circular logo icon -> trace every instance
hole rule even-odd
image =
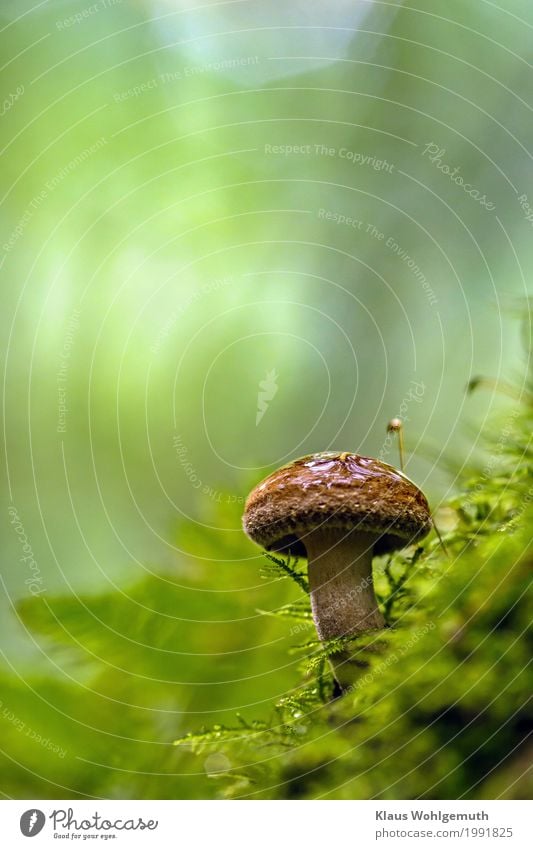
[[[44,813],[38,809],[30,809],[23,813],[20,819],[20,829],[23,835],[29,837],[33,837],[40,833],[45,824],[46,818]]]

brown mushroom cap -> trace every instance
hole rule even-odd
[[[303,457],[277,470],[260,483],[248,496],[243,517],[244,530],[252,540],[267,550],[285,551],[296,556],[306,556],[305,535],[316,528],[323,527],[362,531],[380,535],[373,549],[377,554],[402,548],[424,537],[432,527],[430,511],[425,495],[403,474],[389,465],[378,460],[351,453],[324,452]]]

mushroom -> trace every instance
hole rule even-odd
[[[307,558],[312,613],[318,635],[322,641],[383,629],[385,624],[374,594],[372,572],[372,556],[403,548],[425,536],[433,526],[428,504],[423,492],[401,472],[381,461],[351,453],[324,452],[300,458],[274,472],[254,488],[246,501],[243,519],[244,530],[251,539],[265,549]],[[353,681],[353,669],[346,668],[347,656],[335,656],[334,673],[342,690]]]

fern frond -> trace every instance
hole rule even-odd
[[[270,553],[265,552],[265,556],[271,565],[262,567],[262,577],[273,578],[271,577],[284,578],[291,578],[299,587],[304,593],[309,594],[309,586],[304,570],[295,568],[299,560],[289,557],[285,560],[279,557],[276,557]]]

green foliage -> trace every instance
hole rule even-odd
[[[280,557],[276,557],[266,552],[265,556],[269,564],[263,566],[261,571],[263,577],[268,578],[274,577],[281,578],[292,578],[300,589],[305,592],[309,591],[307,580],[305,576],[305,572],[299,564],[297,559],[289,557],[285,560]]]
[[[507,305],[523,313],[524,276],[533,259],[530,223],[517,196],[530,182],[531,163],[525,142],[530,94],[531,3],[422,2],[418,3],[285,3],[53,2],[2,2],[3,151],[2,328],[4,338],[2,492],[14,501],[43,581],[43,595],[30,599],[28,560],[3,506],[0,701],[0,786],[6,795],[23,799],[68,797],[189,798],[231,795],[372,795],[412,763],[418,774],[390,792],[419,794],[423,774],[431,784],[452,760],[460,793],[497,793],[525,770],[523,750],[509,754],[525,722],[503,739],[494,710],[465,729],[440,749],[446,730],[460,725],[455,706],[433,723],[414,705],[443,675],[451,686],[436,690],[433,710],[442,712],[458,698],[472,712],[471,679],[483,707],[509,682],[498,711],[507,718],[523,700],[518,635],[518,583],[493,583],[522,552],[528,493],[530,424],[521,413],[507,438],[501,428],[487,435],[490,453],[477,469],[472,464],[449,508],[448,561],[434,538],[415,551],[375,564],[376,589],[389,627],[385,636],[357,641],[362,684],[354,694],[336,699],[327,658],[347,646],[321,646],[313,635],[301,563],[258,577],[259,552],[242,535],[239,505],[263,465],[328,446],[345,436],[371,456],[385,449],[384,417],[408,407],[410,434],[425,434],[408,467],[415,480],[426,471],[424,450],[437,449],[428,488],[437,495],[449,486],[446,464],[461,463],[466,409],[459,389],[474,358],[499,374],[515,355]],[[220,725],[239,734],[213,739],[199,755],[174,739]],[[445,174],[453,168],[497,206],[494,215]],[[470,612],[489,597],[506,618],[498,629]],[[531,402],[533,387],[510,376],[503,402]],[[481,742],[488,756],[471,779],[466,758]],[[443,172],[423,151],[429,141],[445,150]],[[72,26],[61,21],[90,5],[99,12]],[[393,766],[377,757],[410,739]],[[475,640],[468,661],[458,663],[461,640]],[[406,718],[395,718],[395,674]],[[472,422],[485,422],[485,408],[472,399]],[[505,659],[483,677],[483,658],[498,660]],[[276,391],[258,423],[257,406]],[[522,331],[529,351],[532,321]],[[451,778],[434,793],[451,791]]]
[[[524,746],[532,727],[527,697],[531,650],[527,643],[529,621],[526,599],[533,556],[529,530],[533,519],[532,452],[530,439],[533,421],[531,409],[516,407],[501,428],[486,468],[465,480],[464,489],[450,500],[444,512],[448,525],[442,545],[436,537],[410,551],[388,557],[376,571],[376,592],[389,627],[385,632],[323,645],[313,638],[291,649],[303,654],[308,685],[279,700],[265,726],[240,729],[238,736],[224,739],[226,753],[232,758],[240,775],[251,775],[248,788],[228,782],[226,795],[256,798],[398,798],[481,798],[494,795],[521,797],[531,792],[523,773]],[[338,699],[327,660],[334,654],[348,651],[360,663],[361,675],[350,692]],[[306,598],[277,610],[274,615],[309,622],[310,612]],[[300,572],[291,564],[276,560],[276,565],[302,588]],[[195,737],[196,743],[220,745],[209,732]],[[274,747],[275,755],[264,759],[259,753],[262,741]],[[497,465],[497,474],[488,473]]]
[[[233,535],[203,533],[202,554],[229,539],[224,554],[231,565],[219,574],[209,610],[214,623],[205,622],[205,599],[195,588],[212,573],[183,569],[180,580],[152,573],[132,586],[94,596],[34,598],[19,605],[19,615],[43,653],[39,677],[2,676],[4,753],[0,759],[0,775],[14,796],[79,796],[179,798],[231,797],[240,798],[471,798],[528,796],[524,765],[531,718],[526,699],[531,650],[527,640],[529,617],[526,602],[532,559],[529,530],[533,516],[531,407],[515,407],[489,438],[487,464],[465,479],[463,487],[437,514],[446,550],[435,535],[418,546],[374,562],[375,590],[388,626],[383,632],[322,644],[317,640],[311,618],[304,564],[269,555],[257,589],[249,589],[250,565],[241,563]],[[360,674],[350,691],[340,696],[328,660],[347,651]],[[235,679],[239,687],[239,710],[232,696]],[[194,717],[206,717],[199,729]],[[277,647],[263,652],[264,643]]]

